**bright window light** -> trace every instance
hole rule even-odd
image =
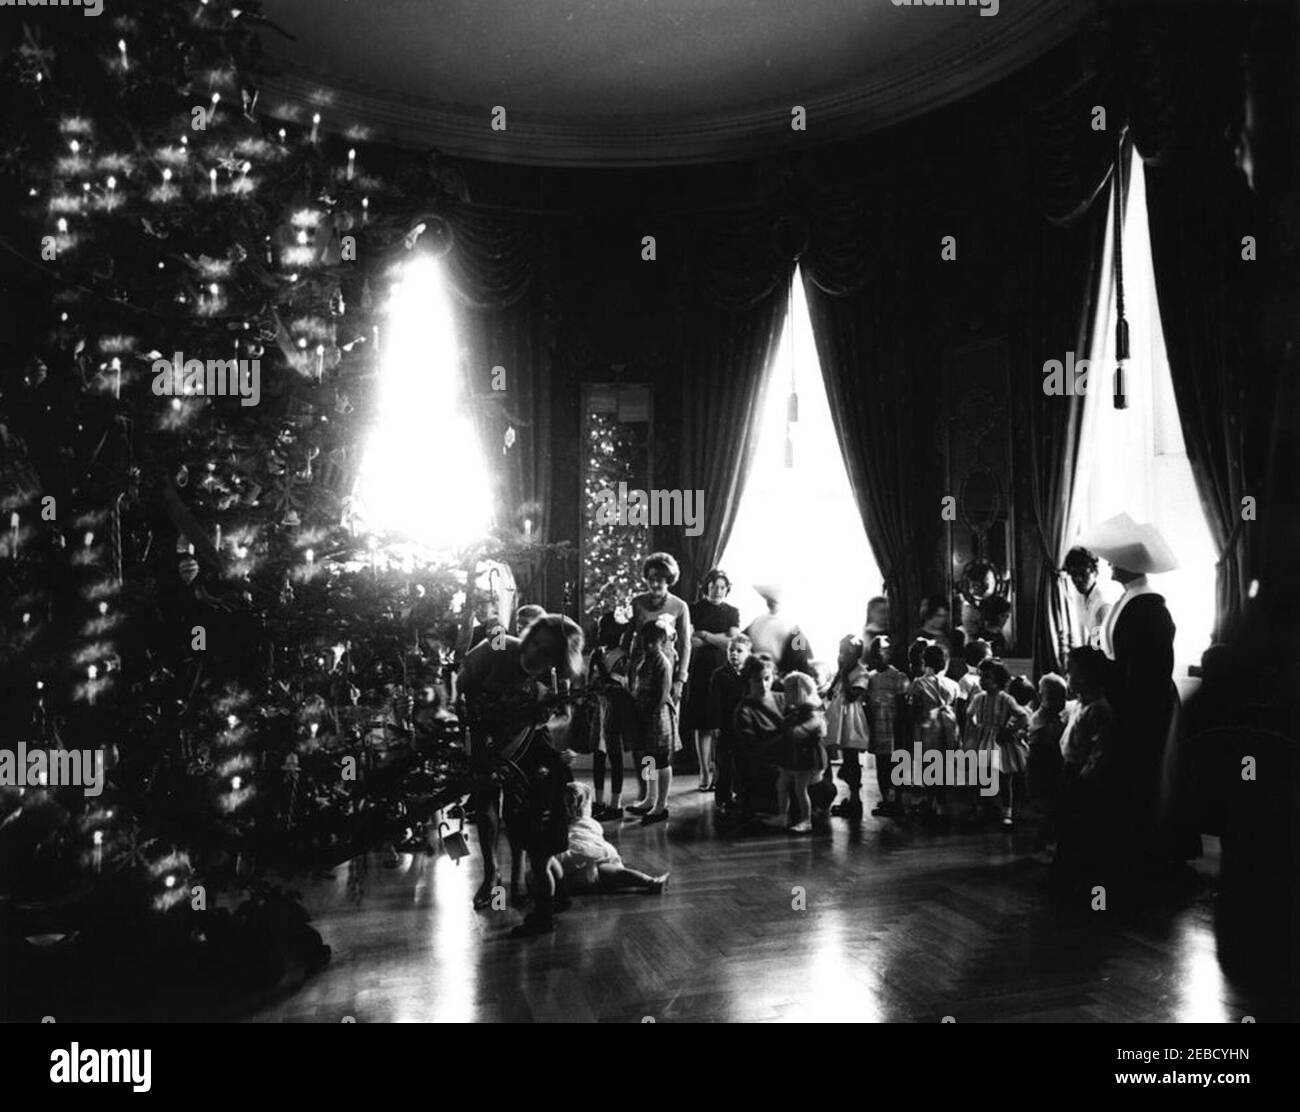
[[[866,537],[832,421],[801,277],[795,274],[793,318],[787,320],[776,356],[769,371],[760,408],[760,438],[734,526],[721,565],[735,584],[729,600],[741,611],[742,629],[767,608],[752,586],[776,581],[785,588],[780,612],[804,630],[817,660],[834,663],[840,637],[864,630],[867,600],[882,593],[882,579]],[[786,468],[786,422],[792,367],[798,400],[798,421],[792,425],[793,467]]]
[[[1182,677],[1209,644],[1215,616],[1216,552],[1188,460],[1177,409],[1159,313],[1149,238],[1144,174],[1139,163],[1132,166],[1123,233],[1125,311],[1130,330],[1130,357],[1124,374],[1128,408],[1119,410],[1113,405],[1116,313],[1112,281],[1100,308],[1095,349],[1100,355],[1089,375],[1081,434],[1078,486],[1074,506],[1074,537],[1082,537],[1096,524],[1123,511],[1137,520],[1156,524],[1180,562],[1179,570],[1151,577],[1151,586],[1164,596],[1177,629],[1175,642],[1176,674]],[[1113,273],[1113,210],[1103,262],[1104,273]]]
[[[388,305],[375,419],[365,449],[356,495],[358,516],[366,531],[400,536],[432,550],[452,550],[469,545],[487,532],[492,508],[489,477],[471,417],[462,407],[463,393],[450,299],[440,263],[422,256],[406,264]]]

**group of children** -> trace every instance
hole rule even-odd
[[[1022,677],[1013,678],[983,639],[968,643],[954,662],[943,642],[918,638],[909,649],[906,672],[894,664],[895,649],[886,635],[842,639],[835,674],[824,687],[800,671],[781,676],[769,654],[753,653],[749,638],[739,633],[728,643],[727,662],[709,678],[709,725],[716,730],[716,798],[719,815],[738,826],[757,821],[798,834],[810,832],[817,817],[861,818],[864,753],[872,756],[880,801],[872,814],[924,821],[946,821],[964,812],[968,821],[983,822],[987,814],[980,786],[923,786],[896,782],[895,751],[975,751],[997,774],[998,820],[1009,829],[1026,810],[1038,822],[1037,850],[1051,857],[1062,829],[1096,814],[1114,742],[1114,717],[1105,696],[1106,657],[1085,647],[1070,653],[1069,680],[1054,674],[1043,675],[1036,689]],[[669,670],[664,627],[652,622],[639,632],[643,650],[626,684],[609,683],[602,713],[630,732],[638,769],[669,760],[675,737],[666,707]],[[597,819],[621,815],[616,779],[613,807],[603,804],[606,765],[620,747],[607,745],[596,756]],[[658,803],[654,777],[639,776],[642,800],[630,810],[652,810]],[[601,677],[611,673],[609,647],[597,647],[594,673]],[[848,796],[837,804],[833,760]]]
[[[910,647],[904,672],[887,635],[869,631],[841,639],[835,673],[825,685],[800,670],[781,676],[771,654],[754,652],[750,637],[736,633],[728,643],[726,662],[708,677],[707,724],[716,731],[716,799],[719,816],[736,830],[760,824],[804,835],[832,816],[862,818],[863,753],[873,758],[880,801],[871,814],[922,822],[985,818],[983,791],[992,784],[938,782],[897,774],[918,753],[976,753],[975,765],[995,769],[1001,825],[1011,828],[1023,803],[1037,820],[1039,856],[1082,869],[1103,852],[1107,809],[1116,798],[1112,775],[1116,720],[1106,695],[1110,663],[1092,647],[1071,650],[1067,679],[1048,673],[1034,686],[1011,675],[984,639],[967,642],[955,662],[943,640],[918,637]],[[627,867],[599,825],[629,813],[648,825],[667,816],[668,776],[674,752],[680,749],[670,629],[666,621],[645,621],[632,637],[612,619],[599,627],[587,669],[595,716],[594,789],[578,783],[564,784],[568,840],[533,870],[546,906],[560,909],[573,889],[662,891],[668,875],[653,876]],[[640,787],[638,802],[625,809],[620,805],[626,751]],[[834,760],[848,796],[837,804]],[[541,925],[525,923],[520,933],[549,929],[549,913]]]

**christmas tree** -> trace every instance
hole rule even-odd
[[[259,33],[270,33],[254,0],[157,4],[136,0],[87,21],[78,9],[26,11],[0,73],[5,106],[0,182],[6,211],[6,295],[27,311],[0,379],[0,665],[3,721],[16,728],[3,745],[103,754],[105,787],[99,795],[49,782],[0,787],[0,856],[8,934],[30,938],[32,909],[44,909],[52,930],[79,929],[110,901],[121,923],[152,918],[209,947],[235,922],[294,920],[274,878],[333,863],[411,832],[463,788],[463,756],[444,681],[465,641],[476,575],[488,556],[535,566],[545,553],[522,538],[498,537],[471,550],[434,556],[363,529],[351,499],[377,378],[381,320],[373,291],[389,266],[419,245],[438,183],[390,154],[382,170],[316,117],[291,127],[258,114]]]

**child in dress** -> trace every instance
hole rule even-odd
[[[972,700],[969,710],[964,748],[991,752],[992,767],[998,772],[998,790],[1002,827],[1007,828],[1014,826],[1014,779],[1027,768],[1029,748],[1023,736],[1029,725],[1028,713],[1005,691],[1011,677],[1000,660],[992,657],[980,666],[981,691]]]
[[[861,800],[862,762],[861,753],[869,749],[869,729],[866,699],[870,674],[863,658],[864,646],[861,636],[849,635],[840,641],[837,671],[828,691],[826,746],[831,750],[840,749],[842,761],[838,778],[849,787],[849,796],[845,803],[832,807],[831,814],[852,819],[860,818],[863,810]]]
[[[948,653],[941,643],[931,641],[921,652],[922,675],[913,680],[908,692],[913,721],[913,745],[920,744],[923,753],[930,750],[946,751],[958,747],[959,738],[954,707],[958,693],[958,685],[946,676]],[[910,794],[920,800],[920,810],[937,818],[945,814],[948,794],[944,787],[920,788],[914,784]]]
[[[709,680],[707,719],[708,725],[717,735],[715,758],[717,773],[715,799],[719,811],[725,814],[735,809],[737,737],[735,727],[735,711],[746,694],[746,685],[741,672],[752,651],[752,642],[746,634],[737,634],[728,642],[726,662],[713,672]]]
[[[616,848],[605,839],[601,826],[592,816],[593,789],[584,783],[571,783],[566,786],[566,807],[569,819],[568,848],[550,859],[546,868],[553,889],[563,882],[569,892],[596,891],[607,893],[634,890],[657,895],[664,890],[669,873],[653,876],[625,866]]]
[[[623,814],[621,799],[624,780],[624,751],[634,737],[633,707],[629,690],[629,657],[624,641],[628,626],[626,620],[619,622],[619,610],[603,614],[598,624],[589,666],[589,685],[597,693],[594,720],[597,735],[593,749],[593,780],[595,788],[594,819],[604,821],[621,818]],[[609,804],[605,803],[605,786],[607,769],[610,777]]]
[[[826,723],[815,682],[804,673],[793,672],[784,679],[785,706],[779,735],[775,743],[776,762],[779,770],[777,781],[777,813],[768,825],[786,828],[792,798],[795,806],[796,821],[787,828],[794,834],[808,833],[812,830],[809,787],[828,765],[825,747]]]
[[[746,694],[737,707],[733,717],[736,742],[737,795],[742,819],[747,819],[758,813],[770,813],[774,807],[775,776],[771,764],[771,747],[779,735],[782,723],[781,705],[771,688],[776,674],[775,660],[765,652],[750,655],[740,672],[746,685]]]
[[[964,666],[964,673],[958,680],[959,695],[956,710],[959,725],[963,738],[971,700],[980,692],[979,667],[993,655],[988,642],[978,638],[967,641],[962,653],[962,659]]]
[[[673,666],[666,651],[668,632],[660,621],[652,620],[644,623],[639,632],[640,654],[631,677],[631,689],[637,726],[638,742],[636,747],[642,765],[637,771],[642,793],[637,803],[627,809],[632,813],[642,815],[642,825],[651,825],[668,819],[667,803],[672,780],[672,755],[680,745],[677,730],[677,707],[672,697]],[[648,766],[653,760],[653,775]]]
[[[899,794],[892,784],[892,754],[896,739],[906,719],[900,712],[900,705],[905,702],[908,685],[907,677],[893,665],[893,645],[887,636],[877,635],[868,651],[869,672],[867,690],[869,749],[873,757],[880,800],[871,813],[876,816],[887,816],[899,813]],[[907,742],[905,734],[900,740],[904,746]]]
[[[1035,850],[1046,855],[1045,861],[1051,860],[1056,839],[1056,815],[1063,768],[1063,761],[1060,744],[1067,721],[1067,682],[1062,676],[1050,673],[1041,677],[1039,683],[1039,704],[1030,717],[1028,732],[1029,752],[1026,780],[1029,799],[1040,820],[1039,828],[1035,843]]]

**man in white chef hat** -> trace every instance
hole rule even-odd
[[[1116,713],[1120,731],[1119,771],[1131,806],[1129,816],[1135,851],[1165,858],[1195,856],[1199,848],[1188,854],[1173,846],[1186,840],[1158,830],[1168,806],[1172,786],[1169,771],[1175,758],[1179,697],[1173,681],[1175,625],[1163,598],[1147,577],[1178,569],[1179,562],[1155,524],[1134,521],[1128,514],[1122,513],[1103,522],[1079,542],[1112,565],[1112,577],[1124,590],[1107,615],[1101,630],[1101,648],[1114,663],[1113,683],[1108,694]]]
[[[1117,660],[1115,644],[1117,635],[1124,641],[1126,630],[1121,625],[1121,620],[1136,598],[1153,596],[1149,603],[1139,604],[1129,615],[1124,627],[1134,625],[1135,620],[1154,621],[1161,627],[1166,623],[1158,616],[1161,610],[1168,616],[1163,597],[1150,585],[1148,576],[1176,570],[1180,565],[1155,524],[1135,522],[1127,513],[1121,513],[1100,524],[1084,542],[1086,548],[1112,565],[1112,578],[1123,587],[1123,594],[1110,609],[1101,630],[1101,647],[1110,659]],[[1172,652],[1172,619],[1168,619],[1170,630],[1170,646]]]

